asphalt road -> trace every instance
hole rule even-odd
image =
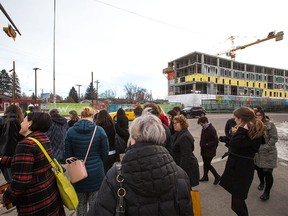
[[[257,188],[259,181],[256,172],[250,189],[247,201],[246,200],[250,216],[288,216],[288,162],[283,160],[278,160],[278,167],[273,172],[274,180],[274,184],[271,190],[270,199],[266,202],[261,201],[259,197],[263,194]],[[205,216],[230,216],[237,215],[230,209],[231,201],[231,195],[220,186],[218,185],[213,185],[214,178],[211,173],[209,173],[210,181],[202,183],[193,189],[200,190],[202,215]],[[191,119],[189,129],[195,139],[195,154],[199,161],[200,166],[200,177],[203,173],[202,160],[199,151],[199,142],[201,130],[202,129],[197,123],[197,119]],[[233,115],[231,114],[208,114],[207,117],[217,130],[218,136],[224,135],[224,129],[226,121]],[[213,165],[219,174],[223,173],[227,158],[223,160],[221,157],[227,149],[224,145],[224,143],[219,143],[217,150],[217,155],[213,161]],[[288,113],[267,113],[267,114],[273,122],[279,122],[288,121]]]
[[[259,182],[256,173],[246,202],[248,207],[250,216],[288,216],[288,171],[288,161],[280,160],[278,162],[278,167],[273,171],[274,179],[274,184],[270,195],[270,199],[266,202],[262,202],[259,198],[262,193],[257,188]],[[224,190],[221,186],[212,184],[214,180],[211,173],[209,173],[210,181],[202,183],[193,189],[200,191],[201,201],[202,216],[232,216],[236,214],[230,209],[231,198],[230,194]],[[199,146],[200,133],[202,128],[197,123],[197,118],[193,119],[189,119],[190,127],[189,125],[189,130],[195,138],[195,155],[198,159],[200,166],[200,177],[203,172],[202,164],[202,160],[200,155]],[[233,115],[231,114],[207,114],[208,120],[213,124],[217,131],[219,136],[224,135],[224,129],[226,121]],[[226,162],[226,159],[221,159],[221,157],[227,149],[224,145],[224,143],[219,143],[216,156],[213,161],[213,165],[220,175],[223,173]],[[267,115],[275,122],[288,121],[288,114],[284,113],[268,113]],[[0,211],[0,215],[12,216],[17,215],[16,209],[10,210],[2,209]],[[75,212],[66,210],[67,215],[76,215]],[[0,183],[4,182],[2,175],[0,175]]]

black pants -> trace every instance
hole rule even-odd
[[[219,177],[219,175],[215,169],[211,164],[211,162],[213,158],[214,157],[208,157],[202,156],[203,161],[204,165],[203,163],[203,169],[204,173],[203,175],[204,177],[208,177],[208,173],[210,170],[215,178]]]
[[[255,166],[255,168],[257,171],[258,176],[261,184],[263,184],[265,186],[265,190],[263,190],[269,194],[267,195],[270,195],[270,191],[272,187],[274,179],[273,178],[273,174],[272,176],[273,169],[271,168],[272,169],[261,168],[257,166]]]
[[[247,206],[244,199],[238,198],[236,198],[232,196],[231,207],[234,212],[239,216],[248,216],[248,211]]]

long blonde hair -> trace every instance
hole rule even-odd
[[[261,120],[257,119],[254,112],[251,108],[245,107],[244,106],[237,109],[233,112],[234,116],[242,120],[243,122],[243,127],[246,123],[248,127],[248,134],[249,138],[253,140],[253,139],[261,137],[264,133],[265,129],[265,126]]]

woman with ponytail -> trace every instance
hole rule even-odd
[[[248,195],[249,189],[253,180],[254,174],[254,157],[260,146],[262,142],[265,127],[262,121],[256,118],[253,110],[247,107],[240,107],[233,112],[236,124],[237,130],[230,140],[229,144],[229,155],[224,172],[221,178],[220,185],[232,195],[232,200],[231,207],[234,212],[239,216],[248,216],[248,209],[245,201]]]

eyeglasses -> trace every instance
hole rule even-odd
[[[174,126],[176,124],[179,124],[179,122],[173,122]]]

